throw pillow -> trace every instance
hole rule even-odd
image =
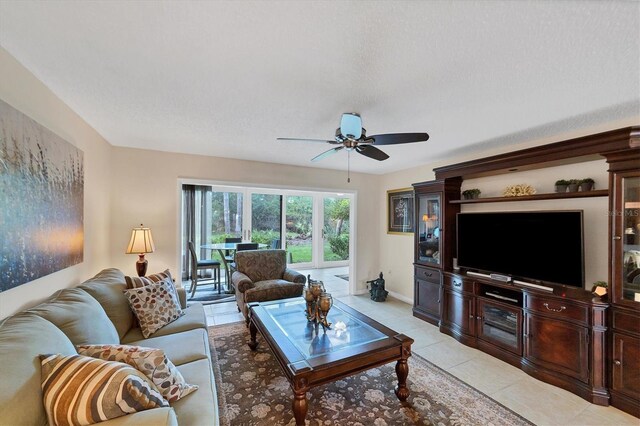
[[[150,383],[146,376],[132,367],[126,364],[77,355],[48,354],[40,355],[42,374],[43,401],[49,425],[88,425],[123,416],[132,413],[160,407],[169,407],[168,403],[162,396],[154,384]]]
[[[168,278],[172,288],[172,292],[179,304],[179,299],[175,285],[169,269],[166,269],[165,271],[157,273],[143,277],[137,277],[125,276],[126,287],[127,289],[138,288],[150,285],[154,283],[162,281]],[[133,327],[141,327],[138,320],[134,315],[134,320]]]
[[[180,306],[177,296],[173,291],[173,285],[168,277],[163,280],[143,287],[125,290],[124,293],[128,301],[131,308],[138,319],[143,337],[147,338],[159,329],[181,317],[184,313]]]
[[[165,271],[143,277],[137,277],[125,276],[126,288],[128,289],[142,287],[150,284],[154,282],[158,282],[163,280],[169,278],[173,285],[173,280],[168,268]]]
[[[126,345],[81,345],[76,347],[79,354],[110,361],[123,362],[135,368],[146,375],[157,387],[165,399],[171,403],[197,390],[199,386],[186,383],[185,379],[175,366],[166,356],[164,351],[160,349]]]

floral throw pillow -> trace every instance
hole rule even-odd
[[[103,360],[81,355],[46,354],[40,355],[43,402],[49,425],[76,425],[81,426],[93,424],[137,412],[160,407],[169,407],[168,403],[155,386],[142,372],[124,363]]]
[[[125,363],[135,368],[149,378],[156,386],[165,399],[169,402],[173,402],[197,390],[198,386],[187,383],[182,375],[175,366],[166,356],[163,350],[159,349],[127,345],[80,345],[76,347],[78,354],[109,361],[115,361]]]
[[[123,290],[131,308],[139,322],[142,334],[146,338],[161,328],[181,317],[184,313],[180,306],[177,296],[174,291],[173,285],[169,277],[163,280],[143,287]]]

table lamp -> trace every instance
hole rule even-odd
[[[145,227],[141,223],[140,227],[134,228],[132,229],[131,238],[126,251],[126,254],[138,254],[139,258],[136,264],[136,268],[138,276],[144,276],[147,270],[148,262],[144,257],[145,253],[152,253],[155,249],[150,229]]]

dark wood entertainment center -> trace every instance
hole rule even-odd
[[[640,127],[634,126],[452,165],[435,169],[436,180],[414,184],[416,228],[414,250],[414,316],[439,326],[440,330],[466,345],[477,348],[517,367],[539,379],[570,391],[595,404],[615,406],[640,418],[640,283],[631,282],[629,250],[640,250],[640,145]],[[545,289],[532,285],[502,282],[474,272],[454,269],[456,250],[456,216],[463,204],[558,199],[577,197],[609,197],[609,295],[601,298],[584,289],[544,283]],[[609,166],[609,184],[607,189],[584,192],[539,194],[514,198],[499,197],[462,200],[460,190],[464,179],[474,178],[594,160],[605,158]]]

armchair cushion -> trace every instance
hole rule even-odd
[[[244,298],[245,303],[263,301],[268,301],[296,297],[301,295],[305,284],[297,283],[293,283],[288,281],[277,279],[279,280],[268,280],[259,282],[252,288],[245,291]]]

